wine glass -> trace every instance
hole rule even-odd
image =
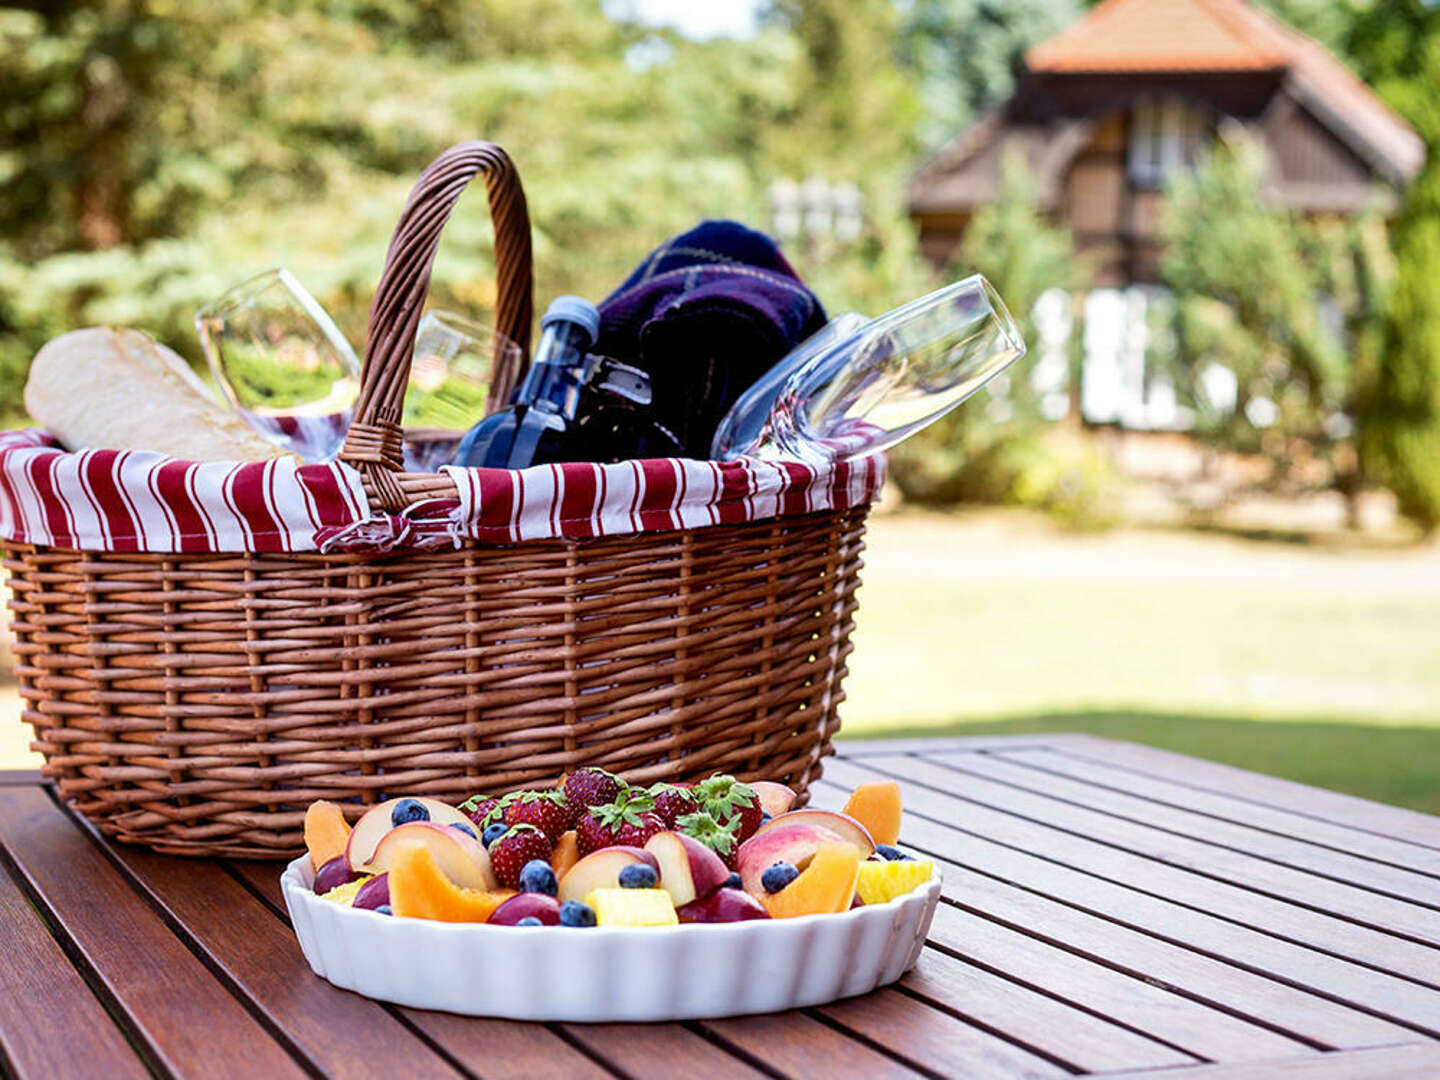
[[[289,271],[279,267],[260,274],[231,289],[196,312],[196,327],[214,376],[229,403],[248,424],[271,443],[292,451],[308,462],[329,461],[341,450],[360,385],[360,362],[349,343],[325,310]]]
[[[791,373],[777,395],[767,423],[750,445],[731,447],[730,456],[746,453],[765,458],[787,458],[816,463],[850,459],[893,446],[952,410],[1026,353],[1026,347],[1016,325],[990,283],[977,273],[874,319],[811,358]]]
[[[425,314],[418,327],[402,421],[405,427],[404,454],[406,471],[431,472],[452,460],[462,435],[480,419],[507,403],[514,374],[519,371],[520,347],[499,332],[450,312],[433,310]]]

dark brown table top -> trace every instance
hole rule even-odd
[[[1174,1079],[1440,1077],[1440,819],[1169,753],[1074,735],[844,743],[814,795],[818,806],[839,806],[853,783],[887,776],[900,780],[907,808],[904,842],[944,865],[944,897],[918,967],[895,987],[821,1008],[731,1020],[649,1025],[523,1024],[390,1007],[335,988],[311,974],[286,923],[275,864],[178,860],[109,844],[60,806],[34,773],[0,773],[0,1046],[5,1074],[22,1077],[261,1076],[707,1077],[1056,1076],[1097,1073]]]

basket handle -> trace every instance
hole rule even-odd
[[[454,145],[431,162],[412,189],[390,241],[384,267],[371,304],[359,397],[339,460],[356,467],[382,507],[395,513],[408,503],[396,476],[403,468],[403,437],[400,422],[416,333],[429,286],[441,232],[461,194],[477,174],[484,174],[494,228],[497,271],[497,330],[520,347],[516,365],[498,358],[490,387],[490,401],[502,401],[527,364],[533,309],[533,282],[530,225],[525,197],[514,163],[497,144],[475,141]]]

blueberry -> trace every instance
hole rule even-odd
[[[519,879],[521,892],[540,893],[555,896],[558,892],[558,881],[555,873],[549,863],[542,859],[533,859],[526,863],[522,869]]]
[[[623,888],[647,889],[654,888],[658,883],[658,876],[655,870],[647,864],[641,863],[634,863],[623,868],[618,875],[618,884]]]
[[[450,827],[467,834],[474,838],[479,839],[473,827],[467,824],[461,823],[450,823]]]
[[[392,824],[396,826],[411,822],[430,820],[430,814],[427,808],[419,800],[412,798],[406,798],[398,801],[392,809]]]
[[[486,827],[482,835],[482,843],[487,849],[508,830],[508,826],[500,822],[496,822]]]
[[[762,812],[761,823],[762,825],[767,823],[772,820],[772,815],[767,812]]]
[[[722,887],[727,888],[739,889],[743,888],[743,883],[741,877],[738,873],[732,872],[726,880],[722,883]]]
[[[875,849],[877,854],[887,861],[913,861],[913,858],[893,846],[886,844],[877,844]]]
[[[389,916],[393,914],[392,907],[388,904],[383,904],[373,909],[377,914]]]
[[[573,927],[592,927],[596,925],[597,919],[594,910],[582,902],[571,900],[562,904],[559,913],[559,921],[561,925]]]
[[[542,920],[535,916],[525,916],[515,923],[516,926],[544,926]]]
[[[763,872],[761,880],[762,887],[771,894],[780,892],[799,876],[799,872],[795,866],[785,861],[778,861]]]

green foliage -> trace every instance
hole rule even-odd
[[[918,80],[922,110],[921,136],[926,146],[937,145],[967,125],[979,112],[1004,100],[1013,90],[1015,69],[1026,47],[1066,27],[1079,18],[1084,7],[1075,0],[1015,0],[1005,3],[994,0],[910,0],[902,5],[905,15],[901,33],[902,54]]]
[[[1436,282],[1440,279],[1440,155],[1432,151],[1431,159],[1410,194],[1405,213],[1396,226],[1395,248],[1399,269],[1386,326],[1384,360],[1379,371],[1375,393],[1366,414],[1361,443],[1363,459],[1372,473],[1396,493],[1402,510],[1429,532],[1440,526],[1440,312],[1437,308]]]
[[[1429,532],[1440,526],[1440,307],[1435,284],[1440,278],[1440,98],[1434,90],[1440,75],[1440,9],[1416,0],[1388,0],[1370,7],[1355,24],[1352,46],[1380,93],[1419,130],[1427,145],[1427,163],[1408,193],[1405,209],[1395,226],[1394,247],[1397,269],[1373,394],[1366,403],[1359,444],[1367,471],[1394,490],[1404,511]]]
[[[1266,430],[1324,441],[1337,413],[1351,411],[1357,386],[1357,353],[1342,332],[1349,323],[1353,338],[1366,318],[1373,321],[1383,286],[1382,267],[1375,263],[1364,218],[1345,229],[1313,223],[1266,205],[1262,192],[1265,165],[1262,149],[1237,133],[1222,141],[1194,173],[1177,177],[1169,189],[1162,231],[1167,248],[1161,272],[1175,296],[1175,328],[1183,369],[1193,375],[1212,362],[1225,365],[1236,375],[1239,386],[1235,411],[1221,414],[1208,407],[1203,393],[1192,393],[1200,418],[1212,435],[1228,445],[1253,448],[1261,444],[1260,433],[1247,417],[1246,405],[1257,398],[1273,402],[1279,413]]]
[[[505,146],[521,169],[533,218],[538,303],[561,291],[603,297],[653,244],[705,217],[725,216],[767,226],[767,186],[780,176],[854,182],[866,196],[867,232],[854,246],[815,243],[790,253],[833,308],[882,312],[923,289],[924,275],[899,194],[915,153],[913,92],[893,61],[896,15],[888,0],[782,2],[753,39],[698,41],[605,17],[599,1],[257,0],[159,4],[136,0],[71,0],[42,13],[0,12],[1,172],[7,182],[0,218],[0,407],[18,408],[20,376],[37,347],[62,329],[101,322],[136,324],[195,361],[194,310],[229,286],[271,265],[289,266],[358,345],[388,237],[410,185],[428,160],[451,142],[484,137]],[[486,318],[496,292],[488,216],[478,188],[463,201],[445,234],[433,281],[432,304]]]
[[[970,402],[892,451],[892,476],[908,498],[937,506],[960,502],[1004,502],[1044,509],[1076,528],[1103,528],[1115,522],[1116,477],[1103,458],[1066,438],[1047,437],[1027,375],[1029,358]],[[976,213],[949,276],[982,272],[1003,297],[1027,342],[1036,342],[1032,313],[1042,293],[1051,288],[1070,289],[1082,281],[1069,232],[1050,223],[1037,207],[1033,181],[1018,158],[1005,162],[1000,199]]]

